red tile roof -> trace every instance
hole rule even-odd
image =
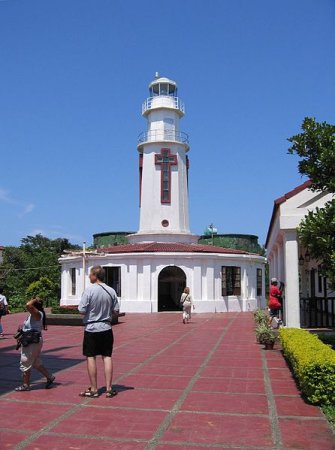
[[[280,197],[275,200],[274,201],[274,205],[272,214],[268,231],[266,240],[265,247],[267,247],[270,236],[277,211],[280,205],[304,190],[310,187],[312,183],[312,180],[307,180],[302,184]]]
[[[145,252],[156,253],[164,252],[179,253],[183,252],[186,253],[211,253],[234,254],[251,254],[245,251],[234,249],[228,249],[216,246],[195,244],[167,243],[152,242],[150,243],[143,243],[120,245],[114,246],[107,248],[99,248],[97,252],[106,253],[111,253],[115,254],[120,253],[141,253]]]
[[[307,188],[308,188],[311,186],[312,182],[311,180],[307,180],[307,181],[285,194],[274,201],[275,205],[279,205],[283,203],[287,200],[293,197]]]

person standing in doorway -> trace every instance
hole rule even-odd
[[[0,338],[3,339],[4,337],[3,331],[3,327],[1,321],[2,321],[2,317],[8,313],[8,303],[6,298],[3,294],[3,290],[4,289],[0,288]]]
[[[84,291],[78,307],[79,312],[84,315],[83,321],[85,327],[83,343],[83,354],[87,360],[87,369],[90,382],[89,388],[78,395],[84,397],[90,397],[95,398],[99,396],[97,384],[97,373],[96,356],[101,355],[103,361],[106,386],[106,397],[111,398],[118,393],[112,389],[113,365],[112,359],[113,345],[114,341],[112,327],[112,315],[120,310],[117,296],[115,291],[104,283],[105,271],[101,266],[96,266],[91,269],[89,277],[92,284]]]
[[[181,297],[180,301],[183,308],[183,322],[184,324],[188,323],[191,318],[191,314],[192,306],[194,307],[191,295],[190,294],[190,288],[186,287]]]

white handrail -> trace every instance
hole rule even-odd
[[[177,109],[183,113],[184,115],[185,111],[185,107],[184,103],[179,97],[165,96],[157,96],[153,97],[150,97],[145,100],[142,105],[142,114],[151,109],[155,107],[163,107],[172,108],[170,107]]]
[[[141,133],[138,137],[138,143],[140,144],[146,142],[151,142],[170,141],[180,142],[185,144],[189,144],[189,137],[187,133],[179,131],[169,130],[161,131],[163,130],[154,130],[150,131],[146,131]]]

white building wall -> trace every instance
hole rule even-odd
[[[90,285],[88,276],[90,268],[96,265],[121,267],[121,296],[120,300],[122,312],[158,312],[158,278],[161,271],[168,266],[175,265],[184,271],[186,275],[186,283],[190,287],[197,313],[252,310],[265,300],[263,291],[263,298],[255,299],[256,285],[256,267],[264,267],[265,258],[256,256],[249,260],[249,256],[239,255],[233,255],[172,254],[137,254],[138,255],[108,255],[96,257],[89,257],[86,264],[86,286]],[[83,289],[82,258],[72,259],[68,257],[61,259],[62,267],[62,292],[61,305],[78,305]],[[221,266],[241,266],[242,282],[241,296],[222,297],[221,286]],[[70,296],[70,279],[69,270],[72,266],[77,268],[77,292],[75,296]]]

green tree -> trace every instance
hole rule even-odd
[[[27,289],[31,284],[40,280],[46,277],[52,284],[53,288],[48,297],[51,301],[59,298],[60,292],[60,268],[58,260],[65,249],[79,249],[79,247],[70,243],[68,239],[59,238],[57,239],[50,239],[39,234],[35,236],[28,236],[23,238],[19,247],[6,247],[4,251],[4,259],[3,263],[0,267],[0,284],[5,290],[12,307],[21,307],[25,305],[26,299]]]
[[[335,194],[335,126],[325,122],[319,123],[313,118],[305,118],[302,124],[302,128],[303,132],[288,139],[292,144],[289,150],[289,154],[296,154],[301,158],[298,164],[299,172],[303,175],[308,176],[311,180],[311,190]],[[313,212],[309,212],[302,222],[298,230],[299,237],[302,243],[309,249],[311,256],[322,263],[322,271],[327,277],[332,288],[335,288],[335,199],[328,201],[323,208],[318,208]]]
[[[55,287],[53,282],[49,278],[45,277],[41,277],[38,281],[35,281],[30,284],[26,290],[26,296],[27,300],[34,297],[39,297],[45,301],[46,306],[52,304],[55,299]]]

